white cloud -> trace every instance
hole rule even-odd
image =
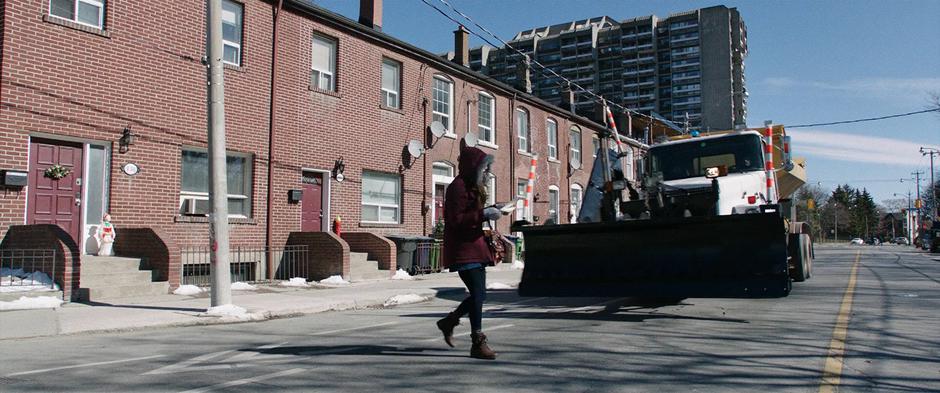
[[[919,151],[920,146],[927,147],[940,148],[940,146],[890,138],[866,136],[848,133],[840,133],[810,129],[791,129],[786,132],[792,137],[793,151],[796,156],[806,155],[841,161],[906,166],[917,166],[923,164],[923,158]]]

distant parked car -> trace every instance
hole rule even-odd
[[[860,238],[854,238],[849,242],[853,245],[863,245],[864,243],[864,241]]]
[[[901,245],[910,245],[910,241],[905,237],[898,237],[894,239],[894,243]]]

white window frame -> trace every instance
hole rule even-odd
[[[314,89],[334,92],[336,91],[336,76],[338,45],[338,39],[320,34],[313,34],[311,45],[311,82],[313,82],[313,74],[316,73],[316,83],[312,85]],[[313,49],[317,41],[328,44],[331,48],[329,62],[332,70],[322,70],[315,67]],[[324,75],[329,77],[329,85],[326,89],[321,87]]]
[[[554,185],[550,185],[548,188],[548,216],[546,219],[546,223],[550,220],[554,218],[553,224],[560,224],[559,212],[560,206],[560,189]]]
[[[360,194],[360,222],[367,224],[401,224],[402,220],[402,177],[393,173],[389,173],[376,171],[370,171],[366,170],[362,172],[362,180]],[[374,203],[365,203],[362,197],[362,188],[363,190],[368,175],[374,175],[397,179],[397,187],[396,194],[398,203],[394,205],[390,204]],[[366,206],[376,206],[378,209],[377,217],[381,220],[375,221],[371,221],[363,219],[362,208]],[[393,209],[397,210],[397,221],[381,221],[382,214],[380,213],[384,209]]]
[[[571,185],[570,190],[570,195],[573,195],[574,195],[576,191],[579,196],[577,199],[577,203],[575,203],[575,199],[571,196],[569,198],[569,204],[570,216],[569,218],[571,223],[576,223],[578,219],[580,210],[583,203],[584,193],[582,186],[576,183]]]
[[[489,173],[486,178],[486,189],[487,193],[486,204],[488,206],[496,204],[496,185],[497,183],[495,174]]]
[[[103,30],[104,26],[103,24],[106,11],[106,2],[103,0],[72,0],[74,17],[71,19],[53,14],[52,9],[52,0],[48,0],[48,11],[50,16],[60,19],[76,23],[81,25]],[[80,2],[81,3],[100,8],[98,21],[97,25],[89,24],[78,20],[78,10]]]
[[[600,140],[600,138],[595,134],[593,135],[592,136],[592,158],[596,158],[598,156],[597,152],[601,145]]]
[[[242,42],[237,42],[225,40],[223,34],[223,63],[236,66],[240,66],[242,61]],[[237,28],[241,31],[240,37],[243,41],[244,37],[244,5],[235,1],[227,0],[221,0],[225,3],[228,3],[238,7],[241,10]],[[224,60],[224,47],[228,46],[236,48],[237,58],[237,62],[229,62]]]
[[[456,138],[456,135],[454,131],[454,84],[452,80],[441,75],[435,75],[432,80],[432,121],[435,117],[444,118],[448,120],[445,126],[445,136]],[[438,101],[434,95],[435,90],[442,90],[437,88],[437,83],[440,82],[446,84],[447,102],[445,103],[447,106],[447,113],[437,111],[434,107],[434,102]]]
[[[578,167],[583,163],[582,150],[582,134],[581,129],[576,126],[572,126],[569,130],[569,159],[571,162],[575,162],[579,164]],[[573,134],[577,134],[577,139],[573,138]]]
[[[555,120],[551,119],[546,119],[546,129],[548,149],[548,158],[554,160],[558,160],[558,151],[557,146],[558,134],[557,130],[558,128],[558,124]]]
[[[530,126],[530,119],[529,112],[525,109],[521,107],[517,107],[515,110],[515,120],[517,132],[518,151],[527,154],[531,153],[532,149]],[[521,121],[524,120],[524,128]]]
[[[495,122],[496,104],[494,96],[484,92],[480,92],[478,95],[477,109],[478,113],[478,131],[479,141],[485,145],[489,145],[490,147],[494,147],[496,143],[495,126]],[[488,119],[482,116],[482,104],[486,99],[490,103]],[[489,134],[489,138],[484,138],[484,132]],[[487,121],[489,123],[484,125],[483,120]]]
[[[245,159],[244,175],[244,183],[246,187],[247,194],[227,194],[227,200],[230,199],[248,200],[247,210],[250,215],[234,214],[228,213],[228,218],[249,218],[253,207],[252,193],[254,186],[252,181],[253,167],[253,156],[248,153],[243,153],[227,151],[226,158],[231,157],[237,157]],[[204,192],[186,191],[182,189],[182,185],[183,181],[182,176],[182,155],[185,151],[201,153],[209,153],[205,148],[184,147],[180,151],[180,197],[178,210],[182,209],[183,202],[188,199],[209,201],[209,192]],[[207,186],[211,187],[211,183]]]
[[[401,109],[401,97],[400,93],[401,91],[402,63],[388,58],[382,58],[382,84],[381,88],[382,94],[382,104],[387,107],[397,109]],[[397,75],[395,76],[396,86],[393,87],[397,90],[391,90],[384,87],[384,81],[386,68],[385,67],[386,65],[394,68]]]

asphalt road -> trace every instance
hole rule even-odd
[[[814,275],[807,283],[796,283],[790,297],[779,299],[687,299],[675,304],[657,304],[630,299],[566,299],[520,298],[512,291],[491,291],[483,326],[500,358],[494,362],[469,359],[468,321],[457,328],[459,349],[449,349],[440,338],[433,322],[456,305],[458,298],[439,298],[431,302],[393,308],[330,313],[264,322],[44,338],[0,342],[0,389],[4,392],[33,391],[190,391],[441,391],[445,392],[496,391],[566,392],[571,391],[816,391],[940,391],[940,258],[898,246],[818,246]]]

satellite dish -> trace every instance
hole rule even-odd
[[[407,150],[410,155],[414,158],[420,158],[424,154],[425,150],[424,146],[420,141],[416,140],[410,140],[407,146]]]
[[[433,135],[438,138],[442,137],[446,132],[446,129],[444,125],[439,121],[432,121],[432,122],[429,127],[432,134]]]
[[[464,140],[466,146],[470,147],[474,147],[478,144],[479,140],[479,139],[476,134],[472,133],[473,132],[469,132],[465,135]]]
[[[579,161],[569,160],[569,166],[573,169],[577,170],[581,169],[582,165],[583,164]]]

